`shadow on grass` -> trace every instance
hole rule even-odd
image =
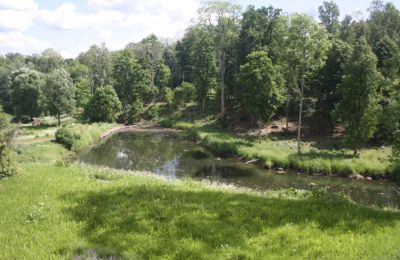
[[[144,186],[118,187],[81,194],[68,194],[63,198],[74,203],[74,207],[67,209],[67,213],[78,223],[83,223],[82,235],[99,254],[129,257],[130,254],[137,254],[145,258],[170,255],[174,258],[199,258],[211,255],[220,251],[223,245],[241,249],[245,248],[247,240],[259,236],[266,235],[265,229],[269,229],[268,234],[279,228],[288,224],[300,226],[300,229],[314,224],[316,231],[312,234],[317,235],[321,232],[344,233],[372,233],[385,226],[395,225],[400,217],[399,213],[378,210],[364,207],[351,203],[344,199],[325,195],[317,198],[311,197],[299,200],[294,200],[260,197],[243,194],[233,194],[214,191],[184,191],[166,186],[142,185]]]

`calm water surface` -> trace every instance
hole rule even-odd
[[[121,132],[114,135],[81,154],[80,159],[87,163],[119,169],[146,171],[172,178],[179,178],[189,176],[193,178],[215,180],[222,182],[251,188],[259,190],[272,189],[277,190],[285,188],[292,188],[310,190],[321,188],[325,188],[333,192],[342,192],[348,195],[355,201],[367,205],[400,207],[400,186],[390,182],[366,181],[359,181],[346,178],[303,175],[297,175],[293,173],[279,173],[262,169],[254,165],[247,165],[242,162],[232,159],[220,159],[203,147],[180,137],[172,133],[147,133]]]

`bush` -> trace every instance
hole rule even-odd
[[[129,105],[125,106],[124,112],[122,116],[122,120],[123,122],[128,124],[132,124],[139,121],[143,110],[143,105],[141,101],[140,100],[136,100],[132,105]]]
[[[122,107],[121,103],[113,87],[108,85],[103,87],[98,88],[91,99],[86,107],[85,111],[87,116],[91,122],[114,122],[116,119]]]
[[[151,105],[146,112],[146,119],[150,120],[158,117],[159,116],[160,106],[157,104],[153,104],[155,105]]]
[[[167,87],[166,86],[163,90],[163,102],[164,100],[167,104],[167,105],[171,107],[172,103],[173,105],[174,97],[174,93],[171,88]]]
[[[10,176],[17,172],[17,168],[14,161],[10,147],[10,143],[12,139],[14,132],[10,125],[10,117],[4,113],[0,105],[0,179]]]
[[[55,135],[56,141],[56,142],[61,144],[65,146],[68,150],[71,150],[74,144],[75,140],[80,138],[81,137],[76,134],[72,134],[69,130],[65,128],[60,128],[62,129],[57,130]]]
[[[195,99],[196,95],[196,89],[193,84],[185,82],[182,82],[181,85],[174,89],[174,102],[177,104],[187,103],[192,101]]]

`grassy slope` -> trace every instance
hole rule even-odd
[[[172,182],[141,175],[129,176],[126,172],[106,170],[84,166],[57,167],[48,163],[22,164],[22,174],[0,182],[0,227],[0,259],[33,259],[66,258],[84,254],[93,248],[101,256],[121,256],[127,258],[141,257],[148,258],[160,257],[173,259],[260,258],[344,258],[348,259],[369,258],[400,258],[400,213],[366,208],[351,203],[343,199],[326,195],[316,196],[277,193],[259,194],[243,191],[233,191],[227,188],[211,187],[191,181]]]
[[[211,186],[188,180],[172,182],[141,174],[131,176],[128,172],[103,169],[80,165],[56,166],[55,162],[61,159],[66,153],[65,149],[53,142],[49,148],[46,143],[26,145],[19,157],[21,164],[21,174],[0,182],[0,259],[69,259],[77,255],[121,256],[125,258],[207,259],[228,258],[329,258],[357,259],[362,258],[399,258],[400,228],[400,212],[367,208],[359,206],[339,197],[323,194],[308,194],[301,192],[278,192],[262,194],[218,186]],[[82,141],[100,135],[91,133],[101,131],[95,126],[74,125],[74,129],[82,132]],[[27,151],[36,156],[35,163],[27,156]]]
[[[214,152],[224,154],[235,154],[250,159],[260,159],[264,161],[266,166],[272,168],[289,168],[308,173],[318,173],[343,175],[360,174],[379,178],[384,176],[390,178],[392,174],[391,163],[391,148],[385,148],[373,147],[361,149],[359,158],[352,157],[352,151],[344,148],[336,150],[332,149],[319,149],[315,147],[316,141],[305,141],[302,145],[302,157],[297,156],[297,144],[294,139],[280,138],[264,138],[259,145],[257,137],[255,140],[240,138],[224,130],[218,129],[212,119],[193,116],[190,120],[184,120],[182,114],[178,111],[171,115],[161,118],[160,122],[167,126],[188,130],[190,135],[198,139],[204,144],[211,148]]]

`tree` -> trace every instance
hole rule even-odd
[[[92,45],[88,51],[80,54],[78,57],[78,60],[89,68],[90,75],[92,86],[91,84],[90,91],[93,96],[93,94],[97,88],[105,85],[110,83],[111,67],[111,60],[109,51],[103,43],[100,47],[96,45]]]
[[[44,88],[44,94],[46,101],[46,107],[51,116],[52,115],[56,116],[58,121],[58,125],[60,125],[60,116],[65,113],[69,114],[73,112],[75,108],[75,89],[71,78],[69,73],[64,69],[55,69],[48,75],[46,84]]]
[[[13,96],[14,112],[17,117],[25,116],[29,116],[32,121],[34,116],[35,117],[39,116],[43,111],[44,103],[43,88],[45,84],[45,78],[43,74],[37,71],[29,69],[23,68],[13,72],[11,77],[12,81]]]
[[[332,39],[332,45],[328,52],[326,61],[323,67],[322,67],[315,72],[311,84],[310,82],[312,95],[316,98],[316,113],[319,118],[323,118],[333,126],[331,115],[341,98],[338,90],[343,78],[343,65],[351,55],[351,46],[345,42],[339,39]]]
[[[247,64],[240,66],[240,82],[243,87],[241,94],[240,103],[243,109],[248,112],[253,119],[262,120],[270,120],[275,113],[278,107],[282,102],[284,98],[283,87],[280,85],[281,81],[275,67],[265,51],[256,51],[247,56]]]
[[[196,88],[197,97],[202,108],[204,110],[207,99],[208,94],[211,89],[217,84],[216,79],[216,64],[215,55],[214,40],[211,33],[207,29],[203,27],[198,27],[195,31],[196,36],[191,55],[192,55],[193,69],[194,72],[193,77],[193,81]]]
[[[342,120],[346,127],[346,140],[353,147],[354,155],[358,155],[358,149],[371,138],[376,128],[378,103],[379,99],[378,91],[380,75],[377,70],[377,58],[373,53],[365,38],[361,38],[354,47],[352,54],[345,65],[344,70],[343,82],[340,87],[342,97],[337,110],[337,117]]]
[[[228,57],[227,56],[228,50],[235,45],[238,38],[239,30],[239,13],[241,8],[239,5],[235,5],[228,1],[218,0],[213,0],[205,3],[203,7],[200,10],[200,18],[203,23],[213,28],[215,34],[216,52],[219,73],[220,95],[220,117],[224,118],[226,109],[225,104],[225,94],[226,86],[225,81]]]
[[[284,47],[285,52],[282,56],[287,64],[288,69],[290,72],[286,74],[290,77],[286,80],[293,83],[298,91],[300,101],[299,106],[298,133],[297,132],[298,150],[299,155],[301,152],[301,132],[302,122],[303,106],[306,77],[316,70],[324,65],[327,51],[330,45],[325,28],[323,28],[314,21],[312,17],[300,14],[296,14],[290,17],[287,35],[285,38]],[[300,87],[298,87],[299,83],[300,81]]]
[[[241,28],[239,36],[238,48],[239,56],[239,64],[245,64],[247,55],[248,55],[254,51],[259,50],[271,45],[275,39],[275,35],[276,23],[280,16],[282,9],[276,9],[271,6],[267,7],[262,7],[256,10],[254,6],[249,6],[243,14],[243,17],[241,21]],[[273,48],[268,48],[269,55],[274,58],[275,56]]]
[[[319,13],[319,17],[322,22],[326,28],[328,32],[332,34],[332,35],[336,35],[338,31],[339,25],[339,19],[340,13],[338,5],[335,2],[331,1],[324,1],[322,6],[318,7]]]
[[[172,89],[168,87],[167,87],[163,89],[163,98],[164,100],[170,108],[171,108],[171,107],[173,103],[174,97],[174,93]]]
[[[10,72],[10,69],[4,66],[0,66],[0,106],[2,106],[3,107],[5,112],[10,113],[13,111],[12,92],[12,84]]]
[[[154,82],[155,86],[159,88],[160,89],[167,87],[170,85],[171,76],[171,72],[169,67],[164,64],[162,60],[161,59],[157,65]]]
[[[0,105],[0,179],[11,176],[17,172],[17,168],[13,159],[12,154],[10,147],[11,142],[14,132],[10,125],[10,117],[4,113]]]
[[[76,106],[83,108],[88,102],[90,98],[91,94],[91,87],[93,84],[91,77],[89,68],[87,66],[80,63],[79,60],[74,60],[68,65],[68,70],[72,79],[73,83],[75,87],[75,96]]]
[[[155,86],[155,81],[157,66],[162,59],[163,49],[163,45],[159,40],[156,35],[152,34],[142,40],[139,44],[134,44],[134,49],[142,66],[150,71],[151,86]]]
[[[122,107],[121,103],[113,87],[109,85],[107,85],[97,89],[93,96],[90,100],[86,108],[86,114],[91,122],[114,122],[116,119]]]
[[[65,67],[65,65],[64,58],[56,51],[52,49],[45,49],[37,58],[36,65],[37,69],[43,73],[49,73],[53,70],[58,69]]]
[[[141,65],[136,61],[135,55],[132,49],[124,49],[117,54],[114,60],[113,65],[113,77],[115,81],[115,88],[116,92],[122,101],[123,105],[125,106],[132,103],[138,99],[142,102],[143,95],[151,91],[150,87],[151,83],[151,75],[147,70],[143,69]]]

